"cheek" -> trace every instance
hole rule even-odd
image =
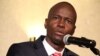
[[[49,27],[50,28],[53,30],[55,30],[57,26],[57,23],[55,22],[50,22]]]
[[[50,24],[49,22],[48,28],[49,29],[47,29],[49,34],[54,35],[57,28],[57,24],[52,22]]]
[[[72,26],[68,27],[65,28],[66,33],[70,33],[70,34],[74,33],[75,28]]]
[[[47,27],[48,32],[51,33],[54,31],[55,31],[55,24],[51,22],[50,22]]]

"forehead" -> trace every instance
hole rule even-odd
[[[56,10],[52,13],[55,14],[59,14],[63,16],[75,16],[75,14],[73,10],[71,8],[67,7],[64,7],[60,8],[54,9]]]
[[[48,16],[49,16],[59,11],[60,9],[65,8],[66,10],[64,11],[68,11],[68,10],[74,13],[75,15],[76,12],[73,6],[69,3],[65,3],[61,2],[63,3],[59,3],[53,6],[50,10]]]
[[[76,18],[76,14],[72,7],[68,6],[59,6],[61,7],[56,7],[53,9],[52,10],[50,13],[49,18],[55,15],[59,15],[63,17],[65,17]]]

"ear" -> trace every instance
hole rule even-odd
[[[74,31],[76,28],[76,24],[74,27]]]
[[[47,28],[47,26],[48,18],[45,19],[44,27]]]

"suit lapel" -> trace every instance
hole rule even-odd
[[[36,50],[36,52],[37,56],[48,56],[44,48],[40,48]]]
[[[67,52],[69,51],[66,49],[65,48],[63,55],[64,56],[68,56]]]
[[[71,51],[66,48],[65,49],[63,55],[64,56],[80,56],[75,53]]]
[[[35,52],[37,55],[38,56],[48,56],[48,55],[44,47],[42,42],[45,37],[46,36],[42,36],[37,40],[36,41],[34,47],[35,45]]]

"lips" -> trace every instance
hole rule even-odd
[[[56,35],[64,36],[64,33],[60,31],[58,31],[54,33],[56,33]]]

